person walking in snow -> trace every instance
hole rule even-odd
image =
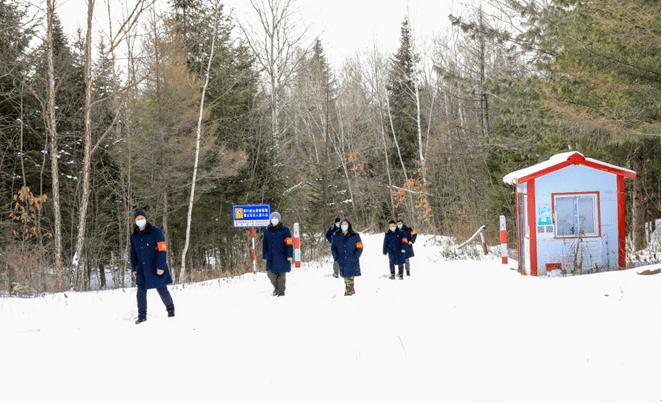
[[[281,215],[277,212],[270,214],[270,222],[267,228],[264,232],[263,241],[263,258],[266,263],[267,274],[274,288],[273,295],[279,297],[285,295],[286,283],[286,273],[291,271],[291,263],[293,255],[293,243],[290,229],[281,222]]]
[[[409,259],[414,256],[413,244],[415,243],[417,236],[417,232],[408,226],[404,225],[403,220],[399,219],[396,223],[399,231],[403,232],[403,243],[405,250],[405,258],[406,260],[405,265],[406,275],[410,277],[410,263]]]
[[[147,301],[146,296],[147,290],[155,288],[166,308],[169,317],[175,317],[175,306],[166,285],[173,283],[167,263],[167,249],[164,234],[160,228],[147,222],[145,210],[137,209],[134,214],[135,226],[130,238],[131,244],[131,261],[132,273],[136,280],[137,292],[138,318],[135,323],[139,324],[146,321],[147,309]]]
[[[336,232],[340,227],[340,221],[341,221],[340,217],[336,217],[334,223],[327,231],[325,235],[326,238],[329,243],[332,244],[332,238]],[[334,260],[333,267],[333,277],[338,279],[339,275],[339,270],[337,261]]]
[[[332,238],[332,245],[331,247],[334,260],[338,264],[340,276],[344,277],[345,285],[345,296],[350,296],[355,294],[354,281],[354,277],[361,275],[359,259],[363,251],[363,244],[359,233],[355,232],[352,228],[351,224],[347,218],[343,218],[340,222],[340,227]]]
[[[383,254],[389,256],[389,267],[391,275],[390,278],[395,280],[395,265],[398,265],[398,278],[403,279],[404,264],[406,263],[405,253],[406,253],[404,244],[407,240],[402,237],[404,233],[397,228],[395,221],[391,220],[389,223],[389,228],[385,234],[383,246]]]

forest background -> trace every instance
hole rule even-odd
[[[498,216],[515,221],[515,190],[501,181],[504,175],[570,150],[638,172],[636,180],[626,181],[626,214],[629,249],[639,251],[648,245],[646,226],[660,217],[660,1],[493,0],[464,4],[460,12],[449,15],[450,27],[425,41],[413,40],[408,16],[403,14],[398,49],[384,52],[377,47],[345,57],[337,67],[330,66],[324,51],[325,38],[312,36],[312,22],[298,19],[296,0],[250,0],[254,24],[239,20],[217,0],[170,0],[166,11],[157,13],[153,0],[136,0],[125,9],[123,23],[97,28],[92,14],[106,12],[109,3],[86,0],[88,22],[73,38],[64,35],[55,0],[46,0],[35,7],[28,1],[0,0],[0,294],[33,295],[48,292],[131,286],[128,252],[135,208],[145,208],[149,221],[161,227],[167,237],[169,266],[177,283],[241,274],[252,268],[250,233],[232,227],[232,204],[269,204],[283,215],[284,224],[301,223],[303,260],[310,260],[328,252],[323,234],[337,216],[349,217],[359,231],[382,232],[391,218],[401,218],[418,232],[466,238],[485,223],[488,243],[499,243]],[[509,241],[514,244],[514,225],[509,225]]]

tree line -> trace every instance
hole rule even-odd
[[[645,224],[660,217],[660,3],[640,0],[552,1],[493,0],[463,7],[460,13],[448,16],[451,27],[422,42],[414,40],[408,18],[403,15],[398,49],[383,51],[376,47],[345,58],[339,68],[332,68],[324,51],[325,37],[314,37],[310,22],[297,20],[295,0],[250,0],[256,24],[239,21],[218,1],[170,0],[166,11],[158,14],[152,0],[135,0],[119,26],[96,27],[93,16],[109,4],[87,0],[87,24],[72,38],[64,34],[54,0],[44,0],[43,12],[35,12],[25,0],[0,0],[0,290],[5,294],[34,295],[45,292],[130,286],[128,251],[134,209],[142,207],[167,236],[169,265],[178,283],[241,274],[250,268],[250,234],[231,227],[232,204],[269,204],[288,223],[301,223],[303,260],[327,253],[323,232],[336,216],[349,216],[358,230],[380,232],[391,218],[400,218],[420,232],[465,238],[485,223],[489,242],[498,243],[498,217],[503,214],[514,223],[515,191],[501,180],[504,175],[569,150],[637,171],[637,180],[626,182],[627,226],[635,251],[647,246]]]

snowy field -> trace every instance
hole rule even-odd
[[[34,299],[0,298],[0,340],[2,347],[0,370],[0,399],[4,402],[378,402],[660,402],[661,395],[661,275],[643,276],[636,273],[661,266],[649,266],[625,271],[565,278],[533,278],[517,274],[514,261],[502,266],[500,259],[444,261],[441,249],[419,234],[411,275],[402,281],[387,279],[388,264],[381,252],[383,235],[364,235],[365,250],[361,261],[363,276],[356,280],[356,295],[344,298],[344,282],[333,278],[330,261],[308,263],[288,274],[285,298],[271,297],[272,288],[264,273],[171,288],[177,316],[169,319],[155,289],[148,292],[148,321],[136,327],[135,289],[49,295]]]

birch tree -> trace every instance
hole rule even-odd
[[[218,21],[220,13],[217,10],[212,36],[212,40],[209,59],[207,66],[204,85],[202,89],[196,135],[196,147],[191,190],[186,225],[186,235],[184,247],[182,253],[182,259],[179,280],[184,282],[186,272],[185,268],[186,256],[189,246],[192,215],[194,201],[200,151],[200,143],[205,97],[208,86],[212,62],[213,61],[217,34],[219,22]]]
[[[56,290],[62,289],[63,283],[62,240],[62,218],[61,213],[59,177],[57,131],[57,121],[55,111],[55,103],[56,89],[54,73],[53,34],[53,26],[55,15],[56,0],[47,0],[47,13],[46,17],[47,23],[46,57],[47,61],[47,98],[46,119],[49,143],[49,151],[51,163],[52,193],[54,216],[54,238],[55,258],[54,262],[56,277]]]

